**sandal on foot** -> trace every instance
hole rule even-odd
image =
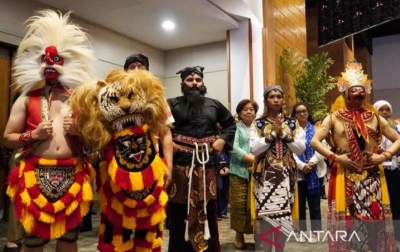
[[[242,242],[236,240],[235,239],[234,244],[235,249],[239,250],[243,250],[245,246],[246,245]]]

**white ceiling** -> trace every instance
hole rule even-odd
[[[74,15],[107,28],[163,50],[168,50],[201,44],[209,43],[226,39],[226,31],[238,28],[239,24],[237,20],[240,16],[235,15],[235,19],[224,11],[226,4],[244,4],[244,0],[226,0],[222,1],[198,0],[65,0],[61,1],[47,0],[37,0],[37,2],[65,11],[72,10]],[[161,27],[161,23],[166,20],[170,20],[175,22],[176,26],[173,31],[166,31]],[[224,2],[224,5],[217,3]]]

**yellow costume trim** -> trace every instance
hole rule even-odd
[[[63,236],[61,235],[65,234],[65,220],[58,222],[53,225],[51,225],[51,231],[50,231],[53,235],[57,237],[58,236]]]
[[[155,156],[154,160],[153,161],[150,166],[145,169],[152,169],[153,177],[154,181],[158,180],[163,177],[167,170],[166,166],[159,156]],[[145,187],[143,183],[143,177],[141,172],[130,172],[129,177],[131,184],[134,188],[132,188],[132,191],[139,191],[145,189]],[[114,155],[108,167],[108,174],[113,182],[113,184],[116,184],[116,178],[117,170],[120,169],[116,161],[116,159]],[[101,178],[101,180],[105,182],[109,178],[105,178],[107,177],[104,173]],[[116,185],[115,190],[117,187]]]
[[[165,209],[162,207],[159,209],[151,215],[150,222],[150,226],[154,226],[158,224],[158,223],[162,221],[166,218]],[[136,223],[137,218],[133,217],[128,217],[124,215],[123,217],[122,215],[123,221],[123,227],[127,229],[136,229],[137,225],[137,221]]]
[[[105,227],[106,228],[104,223],[100,223],[99,226],[99,235],[103,235],[105,231]]]
[[[249,182],[248,199],[248,206],[250,210],[251,216],[251,223],[254,227],[254,224],[256,217],[255,197],[253,191],[254,193],[254,180],[253,176],[251,176]]]
[[[126,251],[130,250],[134,247],[134,243],[133,240],[128,240],[128,241],[122,244],[116,245],[115,247],[115,251]]]
[[[114,134],[114,139],[126,136],[127,135],[131,135],[134,133],[130,130],[132,129],[123,129],[119,131]],[[142,125],[141,127],[143,131],[143,132],[147,132],[149,128],[147,124]]]
[[[145,238],[147,240],[145,241],[152,242],[156,237],[156,232],[154,232],[148,231]]]
[[[19,168],[12,173],[13,180],[9,185],[7,189],[7,193],[18,207],[18,217],[26,232],[34,234],[46,239],[56,239],[62,236],[70,229],[71,223],[78,225],[82,218],[89,210],[91,200],[93,195],[91,186],[87,180],[90,176],[85,177],[82,163],[78,158],[74,158],[64,161],[52,160],[35,157],[29,157],[25,160],[21,160]],[[54,203],[49,202],[45,196],[40,193],[39,183],[37,181],[34,169],[35,164],[49,167],[62,165],[65,162],[75,166],[75,176],[81,176],[79,180],[74,181],[66,193],[58,200]],[[65,219],[56,219],[58,213],[63,215],[62,211],[65,211]],[[79,204],[76,198],[80,192],[83,199]],[[24,188],[20,188],[19,182],[15,179],[23,180],[24,184]],[[79,215],[71,216],[75,211],[79,211]],[[68,200],[68,197],[75,199],[70,202]],[[65,206],[65,201],[70,203]],[[31,195],[37,195],[33,199]],[[63,197],[68,194],[67,199]],[[78,183],[83,183],[83,187]],[[29,161],[29,166],[26,165]],[[68,222],[68,227],[65,226]]]
[[[345,212],[346,210],[346,201],[345,192],[346,188],[345,183],[345,170],[339,163],[337,166],[336,184],[335,187],[335,202],[336,212]],[[384,173],[384,169],[382,165],[379,165],[380,175],[381,190],[382,198],[382,204],[384,205],[388,205],[389,203],[389,198],[386,180]]]
[[[299,205],[298,190],[298,186],[296,185],[294,192],[294,201],[292,209],[292,213],[293,225],[295,230],[299,230]]]
[[[123,242],[123,236],[121,235],[113,235],[112,244],[115,246],[119,245],[117,244],[122,244]]]

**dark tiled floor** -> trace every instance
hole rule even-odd
[[[99,214],[93,217],[94,228],[93,231],[82,233],[78,241],[79,251],[88,252],[99,251],[96,249],[97,243],[97,237],[99,218]],[[223,252],[228,252],[241,251],[235,249],[232,242],[233,242],[236,233],[230,229],[230,223],[229,219],[224,219],[219,222],[220,241]],[[293,238],[286,245],[285,251],[292,252],[305,252],[311,251],[313,252],[328,251],[328,247],[327,242],[320,242],[316,244],[300,243],[296,242]],[[0,222],[0,252],[4,245],[6,238],[5,238],[7,222]],[[246,252],[255,251],[254,239],[252,235],[246,235],[245,237],[247,244],[247,250],[240,250]],[[326,200],[322,200],[321,204],[323,220],[323,228],[326,229]],[[163,251],[167,251],[169,233],[166,229],[164,233]],[[46,247],[44,251],[47,252],[55,251],[55,242],[50,242]]]

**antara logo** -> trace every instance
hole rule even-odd
[[[303,240],[308,241],[312,239],[314,234],[318,242],[332,241],[334,242],[343,241],[348,242],[355,238],[359,243],[361,240],[355,230],[350,233],[346,231],[337,230],[333,232],[329,231],[311,231],[307,232],[301,231],[298,234],[293,231],[292,230],[286,240],[288,242],[292,236],[297,242]],[[277,226],[267,230],[259,234],[258,238],[263,241],[270,244],[280,250],[283,246],[275,241],[279,240],[281,226]],[[271,240],[268,236],[272,235],[270,234],[274,234],[275,239]]]

